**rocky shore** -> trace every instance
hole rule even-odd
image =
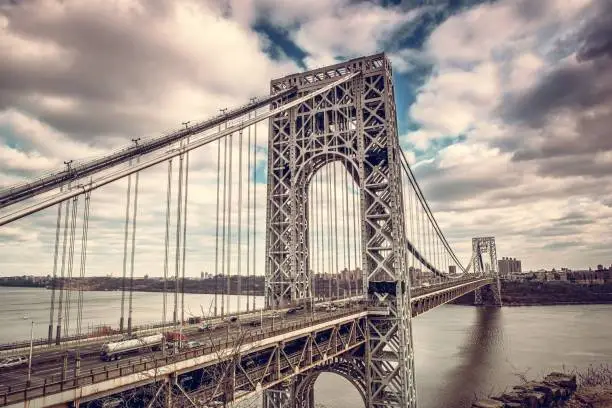
[[[497,396],[477,401],[472,404],[472,408],[519,408],[523,407],[536,408],[563,407],[565,402],[569,400],[576,391],[577,388],[576,375],[567,375],[563,373],[553,372],[545,377],[542,381],[535,381],[527,382],[521,385],[514,386],[511,390]]]
[[[607,367],[602,367],[595,369],[590,369],[583,373],[578,374],[578,382],[576,374],[571,374],[555,372],[549,374],[540,381],[527,381],[520,385],[516,385],[510,390],[498,395],[476,401],[472,404],[472,408],[552,408],[556,407],[575,408],[612,408],[612,371]]]

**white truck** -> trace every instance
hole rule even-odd
[[[146,349],[159,350],[161,347],[163,339],[162,333],[154,335],[111,343],[104,344],[101,349],[100,358],[105,361],[110,361],[114,359],[120,359],[125,354],[134,353]]]

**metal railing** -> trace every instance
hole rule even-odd
[[[158,369],[169,364],[187,360],[217,352],[238,345],[237,340],[241,340],[239,345],[252,343],[256,341],[287,333],[311,326],[317,323],[323,323],[327,321],[352,315],[361,311],[365,311],[365,307],[354,307],[341,313],[325,313],[324,318],[307,318],[303,321],[287,325],[281,323],[281,328],[266,330],[248,330],[245,336],[240,338],[227,338],[202,347],[180,352],[174,355],[155,357],[146,360],[142,357],[137,361],[131,361],[124,365],[117,364],[112,366],[106,365],[98,369],[92,369],[71,378],[57,379],[53,377],[44,380],[42,384],[31,386],[25,384],[9,387],[4,393],[0,393],[0,406],[48,395],[79,387],[154,369]]]

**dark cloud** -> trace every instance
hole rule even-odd
[[[578,247],[582,247],[583,243],[579,241],[563,241],[559,242],[554,242],[546,244],[541,248],[551,250],[567,249],[571,249],[578,250],[577,246]]]
[[[501,113],[506,122],[537,131],[528,143],[517,149],[512,160],[519,161],[589,154],[612,150],[612,1],[600,0],[594,5],[577,37],[578,50],[572,56],[546,75],[531,88],[521,94],[509,96],[501,105]],[[592,159],[581,163],[577,161],[564,168],[561,163],[544,161],[540,169],[543,174],[581,174],[600,175],[610,171],[609,166],[593,165]],[[568,123],[568,119],[576,125],[574,129],[559,125]]]
[[[577,226],[593,224],[595,222],[591,218],[586,216],[586,215],[579,212],[574,211],[569,213],[564,216],[557,219],[557,225],[564,226]]]
[[[540,19],[548,12],[548,1],[544,0],[532,1],[534,0],[517,0],[516,5],[514,9],[521,18],[528,21],[532,21]]]
[[[220,64],[232,61],[214,53],[209,56],[197,48],[198,39],[193,37],[175,40],[172,30],[176,10],[170,3],[157,0],[143,3],[143,7],[119,11],[110,6],[101,7],[91,2],[77,7],[69,2],[58,6],[66,9],[47,12],[45,3],[31,2],[0,10],[0,15],[7,18],[7,26],[3,31],[9,34],[4,40],[10,48],[13,36],[35,45],[30,52],[38,58],[13,58],[0,54],[0,110],[14,107],[31,113],[42,121],[75,138],[87,139],[95,135],[157,133],[166,129],[167,116],[146,108],[164,106],[164,100],[178,89],[191,89],[199,92],[243,99],[245,95],[263,93],[267,87],[264,80],[259,87],[254,81],[245,85],[248,77],[236,78],[225,74]],[[40,99],[47,96],[69,100],[77,105],[75,109],[57,110],[48,108]],[[195,14],[209,15],[214,12],[202,5],[200,10],[191,10]]]
[[[604,178],[612,175],[612,163],[594,162],[592,154],[585,154],[569,156],[573,151],[569,151],[563,156],[558,155],[557,157],[541,158],[538,162],[538,172],[543,175],[555,177],[586,176],[597,178]]]

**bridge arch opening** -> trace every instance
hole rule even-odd
[[[358,408],[367,406],[367,390],[364,367],[362,364],[357,364],[353,361],[340,359],[330,364],[313,369],[299,379],[295,389],[295,395],[296,407],[300,407],[308,408],[321,406],[330,407],[342,407],[349,406]],[[339,394],[338,390],[343,390]]]
[[[363,291],[361,198],[357,177],[357,167],[350,157],[338,153],[314,156],[306,165],[310,171],[302,172],[303,185],[306,190],[305,195],[308,203],[307,210],[307,237],[309,244],[308,263],[311,279],[312,295],[315,299],[342,298],[360,295]]]
[[[347,407],[362,408],[366,408],[365,400],[365,396],[355,382],[350,380],[346,377],[334,372],[322,372],[317,377],[313,384],[314,392],[314,407],[320,406],[334,408]]]

